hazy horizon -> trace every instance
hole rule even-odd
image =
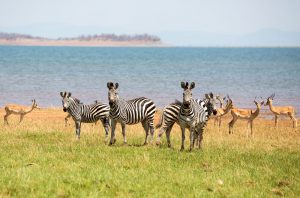
[[[164,43],[177,46],[300,46],[300,12],[297,11],[300,6],[300,2],[295,0],[267,0],[262,2],[257,0],[249,1],[240,1],[236,0],[224,1],[200,1],[192,0],[184,2],[167,0],[163,1],[154,0],[150,2],[146,1],[130,0],[120,2],[115,0],[109,2],[92,0],[86,1],[42,1],[32,0],[21,2],[14,0],[10,1],[2,1],[0,8],[0,32],[7,32],[20,33],[52,38],[77,36],[80,35],[108,33],[123,34],[141,34],[146,33],[156,35],[160,37]]]

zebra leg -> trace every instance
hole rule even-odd
[[[158,136],[156,142],[157,145],[161,144],[160,143],[160,141],[161,137],[166,130],[165,126],[164,128],[163,126],[159,131]]]
[[[154,136],[154,132],[153,119],[152,122],[149,122],[148,125],[150,129],[150,136],[151,134],[150,144],[154,143],[153,142]]]
[[[168,147],[171,148],[170,135],[171,130],[173,126],[174,125],[172,125],[168,127],[166,132],[166,136]]]
[[[190,150],[188,151],[192,151],[193,149],[194,144],[193,146],[194,139],[193,141],[194,137],[193,138],[194,134],[194,128],[191,127],[190,130]]]
[[[185,128],[183,127],[181,127],[182,137],[182,142],[180,151],[183,151],[184,149],[185,133]]]
[[[105,142],[106,144],[108,140],[109,126],[109,118],[105,118],[102,120],[101,121],[105,130]]]
[[[127,144],[126,136],[126,132],[125,127],[126,129],[126,124],[125,123],[121,123],[122,131],[123,138],[124,144]]]
[[[147,145],[147,141],[149,133],[149,127],[147,121],[143,121],[142,124],[143,127],[145,131],[146,135],[144,145]]]
[[[77,140],[81,139],[80,138],[81,122],[82,121],[75,121],[76,128],[76,132]]]
[[[110,144],[111,145],[115,143],[116,142],[115,133],[116,124],[117,124],[115,120],[111,119],[111,137],[109,145]]]
[[[203,128],[201,128],[198,135],[198,149],[201,149],[201,146],[203,138]]]

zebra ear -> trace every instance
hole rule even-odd
[[[209,95],[210,95],[210,98],[213,98],[213,93],[211,91]]]
[[[114,85],[113,82],[107,82],[107,88],[109,89],[113,88]]]
[[[118,82],[116,82],[114,88],[117,89],[118,89],[119,85]]]
[[[181,82],[181,86],[184,90],[186,87],[185,82]]]
[[[64,92],[60,92],[61,97],[65,98],[64,97],[65,93]]]
[[[193,89],[195,87],[195,83],[193,81],[190,85],[190,89]]]
[[[205,94],[205,98],[208,99],[209,99],[209,95],[207,94]]]
[[[71,97],[71,92],[68,92],[67,95],[68,98]]]

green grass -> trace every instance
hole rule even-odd
[[[140,146],[144,140],[144,134],[140,126],[128,127],[128,145],[123,145],[119,126],[117,130],[117,143],[113,146],[104,145],[104,132],[101,126],[83,125],[81,140],[76,142],[73,126],[63,128],[63,120],[54,120],[45,127],[45,123],[28,119],[21,125],[4,126],[0,122],[0,197],[271,197],[275,196],[294,197],[300,197],[300,139],[299,131],[295,132],[288,127],[284,127],[276,132],[268,126],[260,126],[256,128],[256,136],[252,139],[247,139],[243,133],[245,123],[241,122],[237,127],[234,135],[228,135],[226,125],[219,133],[210,125],[204,135],[203,150],[196,149],[192,152],[188,152],[189,141],[186,141],[186,150],[180,153],[180,135],[176,126],[172,134],[172,149],[167,149],[165,137],[163,136],[161,146],[150,145]]]

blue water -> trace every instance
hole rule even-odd
[[[107,89],[106,85],[107,81],[120,82],[119,96],[128,99],[143,96],[153,99],[159,108],[177,99],[182,99],[182,90],[180,86],[180,81],[193,81],[197,84],[193,93],[194,98],[203,98],[203,94],[210,91],[224,95],[229,94],[238,107],[256,107],[253,103],[255,96],[268,97],[271,93],[276,93],[274,105],[294,105],[300,113],[300,48],[124,48],[90,47],[34,47],[0,46],[0,103],[2,107],[7,103],[15,103],[29,105],[31,99],[35,98],[40,106],[44,107],[55,106],[61,107],[60,91],[68,91],[85,103],[90,103],[97,99],[107,103]]]

